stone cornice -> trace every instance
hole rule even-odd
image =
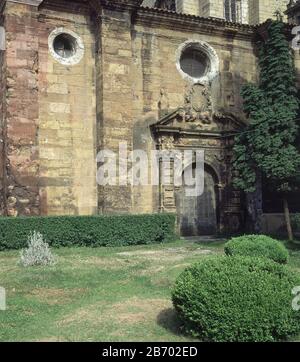
[[[271,20],[270,19],[257,26],[256,32],[256,36],[255,40],[259,40],[263,39],[264,41],[268,39],[269,35],[268,34],[268,28],[271,22]],[[295,25],[287,23],[285,23],[284,33],[287,39],[290,40],[293,38],[292,30]]]
[[[153,131],[157,138],[160,135],[174,135],[183,137],[185,136],[197,138],[202,138],[203,136],[206,138],[220,139],[231,138],[235,137],[238,132],[237,130],[225,131],[209,131],[201,130],[185,129],[178,127],[172,127],[159,126],[155,127],[151,127]]]
[[[35,6],[39,7],[38,6],[45,0],[6,0],[3,2],[10,2],[23,4]]]
[[[41,5],[44,0],[0,0],[0,13],[2,12],[4,8],[6,3],[17,3],[29,5],[37,7]]]
[[[91,7],[96,13],[99,13],[103,7],[113,9],[125,10],[123,9],[135,10],[139,8],[140,7],[143,0],[83,0],[83,3],[88,3]],[[30,5],[38,7],[39,6],[45,1],[43,0],[0,0],[0,10],[2,9],[5,4],[5,3],[10,2]],[[70,6],[72,5],[70,0]]]
[[[256,31],[257,27],[256,25],[233,23],[217,18],[208,18],[175,12],[162,9],[144,7],[140,7],[137,11],[135,21],[137,24],[146,25],[157,27],[162,27],[162,26],[171,28],[175,30],[179,30],[186,31],[186,30],[193,31],[198,33],[207,32],[214,34],[226,35],[230,37],[252,39]]]
[[[79,1],[65,0],[54,0],[50,1],[42,0],[47,8],[49,8],[63,11],[67,10],[72,11],[78,11],[86,13],[87,9],[91,9],[96,17],[101,17],[103,14],[103,9],[115,10],[120,11],[128,11],[133,13],[140,7],[142,0],[83,0]],[[27,1],[32,1],[30,0],[24,0]],[[17,1],[19,0],[12,0]]]
[[[45,8],[47,9],[54,10],[57,12],[68,12],[73,13],[88,14],[90,13],[90,9],[94,9],[94,11],[98,13],[101,12],[101,7],[99,1],[100,0],[85,0],[79,1],[57,0],[53,0],[49,1],[45,0],[41,3],[40,9],[42,13]],[[98,9],[97,5],[99,5]]]
[[[143,1],[144,0],[100,0],[102,6],[109,8],[118,9],[126,8],[130,9],[135,10],[140,7]]]
[[[180,31],[192,31],[196,33],[206,33],[240,39],[256,40],[258,34],[261,35],[262,28],[264,28],[265,24],[256,25],[252,25],[228,22],[223,19],[215,18],[209,18],[175,12],[162,9],[152,8],[140,6],[143,0],[82,0],[82,6],[80,7],[80,2],[66,1],[59,1],[55,0],[53,4],[59,5],[59,8],[71,8],[77,3],[76,11],[88,11],[89,6],[100,18],[103,14],[103,8],[113,9],[123,11],[127,9],[135,15],[132,19],[134,24],[149,26],[158,28],[165,27]],[[39,7],[45,0],[0,0],[0,13],[7,2],[26,4]],[[287,23],[287,34],[290,26]]]

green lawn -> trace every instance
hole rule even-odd
[[[192,340],[180,334],[180,324],[176,317],[170,301],[170,289],[179,273],[187,266],[196,261],[209,255],[223,252],[223,245],[218,242],[211,244],[198,244],[194,242],[179,241],[171,244],[116,248],[100,248],[96,249],[80,248],[53,250],[58,257],[58,263],[53,267],[43,268],[39,267],[26,269],[17,265],[19,252],[0,252],[0,286],[6,287],[8,311],[0,311],[0,341],[164,341],[188,341]],[[300,271],[300,248],[291,251],[291,266]]]

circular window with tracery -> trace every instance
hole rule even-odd
[[[187,41],[180,46],[177,51],[176,58],[177,56],[177,67],[182,76],[186,79],[194,83],[201,82],[209,82],[218,74],[219,68],[219,62],[218,57],[214,49],[205,42],[197,41]]]
[[[70,30],[63,28],[57,28],[50,34],[49,39],[49,46],[50,52],[55,59],[62,64],[67,65],[73,65],[78,64],[81,60],[84,54],[84,47],[83,43],[81,39],[77,34]]]
[[[180,59],[180,65],[183,72],[194,78],[198,78],[203,76],[207,73],[209,65],[208,59],[206,55],[200,50],[196,48],[190,47],[183,51],[183,52]]]

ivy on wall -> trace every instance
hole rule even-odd
[[[258,85],[246,84],[242,90],[242,96],[244,100],[244,110],[249,118],[249,125],[236,138],[234,149],[234,168],[237,172],[234,181],[236,187],[248,193],[255,191],[258,175],[262,175],[274,188],[274,190],[285,192],[290,190],[299,172],[300,164],[300,154],[295,142],[299,134],[299,127],[297,123],[299,104],[297,94],[294,63],[292,54],[284,33],[284,24],[280,21],[269,21],[266,25],[268,38],[260,43],[259,48],[260,81]]]

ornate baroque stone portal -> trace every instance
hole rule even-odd
[[[214,182],[214,194],[212,198],[215,206],[216,232],[237,232],[242,226],[243,220],[240,193],[232,187],[232,173],[231,169],[232,153],[232,148],[236,132],[243,124],[232,115],[213,111],[209,86],[198,83],[190,87],[185,95],[183,106],[161,118],[158,122],[151,127],[157,146],[157,150],[205,150],[205,174],[211,181],[207,188],[212,192],[211,182]],[[182,188],[173,185],[165,185],[160,184],[159,199],[160,211],[171,212],[176,212],[178,216],[178,228],[181,229],[184,216],[183,211]],[[204,198],[193,203],[202,210],[203,215],[212,211],[204,210],[200,204],[204,202]],[[170,176],[174,175],[174,162],[170,162]],[[190,230],[190,235],[201,234],[201,230]],[[195,211],[196,219],[200,217]],[[208,230],[202,225],[203,231]]]

